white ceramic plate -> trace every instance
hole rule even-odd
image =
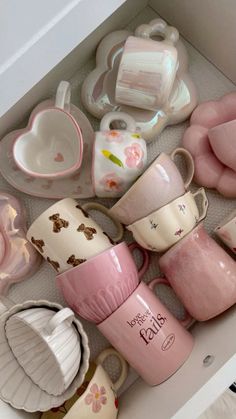
[[[45,305],[46,307],[58,310],[62,308],[62,306],[56,303],[51,303],[47,301],[42,300],[38,301],[28,301],[20,305],[13,306],[12,308],[1,315],[0,320],[0,398],[4,401],[10,404],[17,409],[22,409],[29,412],[44,411],[50,410],[51,408],[59,406],[72,396],[83,381],[89,365],[89,357],[90,353],[88,345],[88,339],[81,324],[77,319],[73,322],[77,329],[80,335],[83,347],[80,370],[68,389],[61,396],[53,396],[40,389],[26,374],[23,368],[19,365],[8,344],[4,329],[6,320],[18,311],[34,306],[41,306]]]
[[[6,135],[0,142],[0,171],[5,179],[15,188],[29,195],[45,198],[54,199],[61,199],[69,196],[73,198],[89,198],[95,196],[92,184],[91,174],[92,156],[92,151],[94,139],[94,131],[88,119],[75,105],[71,104],[70,112],[78,123],[81,129],[84,140],[84,151],[82,164],[79,170],[69,177],[52,180],[43,179],[31,177],[20,170],[16,165],[13,158],[12,150],[15,139],[21,132],[25,131],[25,129],[15,130]],[[41,103],[35,107],[30,116],[30,120],[40,110],[53,106],[53,101],[48,100]]]

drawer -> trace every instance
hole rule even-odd
[[[209,24],[205,36],[206,43],[197,34],[196,21],[200,31],[204,31],[206,14],[211,12],[212,0],[206,3],[201,0],[192,15],[190,2],[174,0],[153,0],[149,1],[137,0],[88,0],[68,1],[66,8],[63,1],[52,1],[49,9],[47,0],[40,2],[38,26],[25,28],[21,39],[7,39],[12,49],[8,51],[2,57],[0,77],[1,100],[0,113],[0,131],[1,137],[8,131],[21,124],[25,124],[25,119],[34,105],[54,93],[59,80],[70,79],[72,86],[72,102],[83,110],[80,100],[80,88],[85,77],[95,66],[94,53],[97,45],[104,35],[111,31],[127,27],[132,30],[140,24],[150,21],[160,15],[178,28],[185,37],[183,41],[189,53],[191,75],[197,86],[200,101],[214,99],[235,89],[235,63],[230,58],[232,54],[232,46],[226,42],[224,56],[212,45],[212,37],[216,36],[221,21],[220,17],[223,12],[228,17],[228,10],[221,10],[220,1],[213,0],[220,11]],[[196,323],[191,330],[195,338],[195,346],[190,358],[170,379],[156,387],[148,387],[132,370],[120,397],[120,408],[119,419],[160,419],[195,419],[236,379],[236,342],[234,335],[236,320],[236,308],[233,307],[222,315],[208,322]],[[39,272],[27,281],[13,287],[10,292],[10,298],[17,302],[27,299],[36,299],[43,298],[65,304],[55,286],[50,268],[43,264]],[[183,133],[187,126],[186,122],[173,127],[166,128],[157,140],[149,146],[150,153],[155,154],[161,150],[169,151],[180,143]],[[14,194],[24,202],[32,219],[49,206],[54,201],[28,197],[12,188],[0,177],[0,188]],[[220,218],[236,205],[236,201],[222,202],[217,213],[214,206],[220,204],[217,194],[211,192],[209,196],[210,202],[210,210],[205,224],[209,233]],[[93,356],[108,344],[92,324],[83,322],[90,339]],[[149,280],[157,274],[157,262],[154,255],[152,267],[144,279]],[[235,26],[228,27],[227,40],[236,37]],[[23,19],[29,1],[25,0],[19,12]],[[99,121],[87,114],[96,129]],[[228,3],[232,3],[232,15],[236,17],[236,8],[232,1]],[[22,418],[15,411],[9,419]],[[0,417],[4,417],[4,407],[0,406]],[[11,13],[10,6],[5,5],[5,13]],[[15,36],[22,29],[16,24]],[[38,414],[31,414],[32,419],[38,418]],[[14,20],[11,15],[8,25]],[[188,24],[183,16],[189,17]],[[29,9],[33,16],[35,11]],[[208,33],[210,41],[207,45]],[[201,9],[204,5],[204,14]]]

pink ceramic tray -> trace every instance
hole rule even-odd
[[[15,138],[25,129],[16,130],[9,133],[0,141],[0,171],[4,178],[15,188],[29,195],[45,198],[58,199],[69,196],[75,198],[86,198],[93,197],[94,195],[91,176],[92,154],[92,150],[94,139],[94,132],[90,123],[86,116],[74,105],[71,105],[70,113],[74,116],[80,127],[84,138],[84,149],[83,162],[79,170],[69,177],[52,180],[47,180],[39,178],[35,178],[28,175],[21,171],[16,165],[13,159],[12,149]],[[31,120],[35,113],[43,109],[53,106],[53,101],[47,100],[35,107],[30,116]]]

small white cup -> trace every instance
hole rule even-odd
[[[110,112],[103,117],[100,126],[100,131],[96,132],[93,153],[93,160],[92,175],[95,193],[99,197],[121,197],[129,188],[132,184],[142,173],[145,169],[147,158],[147,153],[146,142],[136,130],[136,123],[134,119],[126,113],[120,112]],[[110,124],[116,120],[123,121],[126,125],[126,129],[118,130],[110,128]]]
[[[35,384],[48,393],[55,396],[61,395],[69,386],[77,374],[80,366],[81,354],[80,337],[75,327],[72,323],[74,316],[73,311],[68,308],[64,308],[56,313],[52,310],[42,307],[36,307],[18,312],[7,320],[5,327],[8,342],[17,360],[22,367]]]
[[[169,97],[174,83],[178,66],[178,54],[175,45],[179,38],[179,32],[174,28],[169,26],[161,19],[157,19],[149,24],[141,25],[136,31],[135,36],[131,36],[127,38],[119,67],[116,85],[115,96],[117,102],[123,104],[149,110],[156,110],[164,105]],[[163,41],[155,41],[149,38],[155,34],[163,35]]]

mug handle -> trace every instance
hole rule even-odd
[[[122,386],[126,379],[128,374],[128,364],[119,352],[112,348],[108,348],[104,350],[103,350],[96,359],[95,362],[98,365],[102,365],[106,359],[110,356],[115,356],[119,359],[121,367],[120,377],[118,378],[116,382],[113,383],[113,388],[115,392],[117,392],[121,386]]]
[[[171,285],[167,279],[162,277],[158,277],[158,278],[153,279],[148,285],[149,288],[154,292],[156,285],[161,284],[167,285],[168,286],[172,289]],[[194,320],[192,316],[190,315],[186,309],[185,310],[185,315],[184,319],[178,319],[182,326],[186,328],[190,327],[192,324]]]
[[[193,178],[194,174],[194,163],[192,155],[186,150],[186,149],[178,147],[180,148],[177,148],[172,152],[170,156],[173,161],[176,155],[181,155],[185,158],[187,170],[187,177],[185,181],[184,182],[185,189],[187,189],[191,182]]]
[[[69,113],[70,108],[71,90],[70,83],[66,81],[61,81],[58,86],[56,94],[55,103],[55,107],[63,110],[67,110]]]
[[[87,211],[91,210],[95,210],[100,212],[107,216],[107,217],[111,219],[111,220],[115,225],[117,229],[117,234],[115,237],[111,238],[116,242],[120,241],[122,239],[124,232],[124,228],[122,224],[114,217],[112,216],[107,208],[101,204],[94,202],[89,202],[85,204],[84,204],[81,206],[83,210]]]
[[[202,199],[202,201],[201,214],[199,215],[198,222],[203,220],[206,216],[209,204],[209,202],[204,188],[201,188],[196,191],[196,192],[192,194],[194,198],[198,195],[200,195]]]
[[[44,329],[47,334],[51,335],[58,326],[66,320],[70,322],[70,325],[74,319],[74,312],[69,308],[64,308],[60,310],[50,319],[50,320],[46,325]]]
[[[146,249],[142,248],[138,243],[134,242],[130,244],[128,244],[128,246],[129,250],[133,253],[134,250],[137,249],[141,252],[143,259],[141,267],[138,270],[138,277],[141,278],[147,270],[149,266],[150,260],[149,254]]]
[[[115,112],[110,112],[105,115],[104,116],[101,121],[100,126],[100,131],[108,131],[112,128],[110,128],[110,124],[114,121],[124,121],[126,124],[126,130],[130,131],[131,132],[135,132],[136,130],[136,123],[133,117],[124,112],[113,111]]]
[[[171,26],[167,25],[167,23],[162,19],[154,19],[148,24],[143,24],[138,27],[135,31],[135,36],[145,38],[147,39],[153,37],[151,36],[161,34],[159,35],[163,36],[163,41],[164,41],[169,44],[174,46],[178,41],[179,39],[179,33],[177,29]]]

